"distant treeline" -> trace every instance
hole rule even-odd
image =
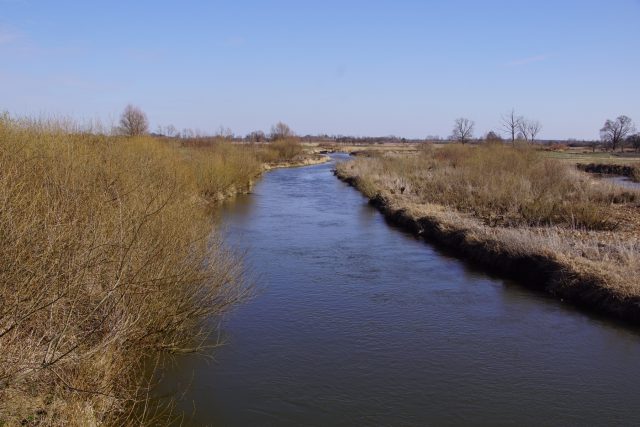
[[[429,135],[424,138],[406,138],[393,135],[383,136],[357,136],[320,134],[299,136],[285,123],[279,122],[272,126],[269,133],[259,130],[253,131],[244,136],[236,135],[228,128],[221,127],[212,138],[238,142],[260,143],[283,140],[333,144],[365,145],[376,144],[409,144],[454,142],[467,143],[500,142],[506,141],[513,143],[517,141],[532,144],[562,147],[590,147],[593,151],[600,149],[616,151],[616,147],[623,151],[627,146],[640,152],[640,133],[634,133],[636,129],[634,123],[629,117],[622,115],[613,120],[607,120],[601,130],[599,139],[581,140],[572,138],[564,140],[556,139],[539,139],[538,136],[543,127],[539,120],[531,120],[519,115],[512,109],[509,113],[501,116],[500,131],[492,130],[481,136],[474,136],[475,121],[462,117],[455,119],[451,136],[445,138]],[[186,129],[179,131],[172,125],[164,127],[160,125],[153,136],[195,140],[211,139],[212,137],[196,130]],[[121,128],[128,129],[132,127],[131,123],[136,124],[137,120],[125,120],[131,113],[135,119],[136,113],[146,125],[146,115],[136,107],[128,106],[123,115]],[[131,134],[131,130],[125,133]]]
[[[450,138],[444,138],[437,136],[429,136],[425,138],[405,138],[393,136],[364,137],[342,136],[311,135],[300,136],[301,141],[306,142],[335,143],[357,145],[380,144],[386,144],[391,143],[400,144],[404,143],[409,144],[434,143],[452,143],[457,141]],[[536,140],[534,144],[547,145],[566,145],[570,147],[590,147],[594,144],[601,143],[597,140],[559,139],[550,139],[548,140]],[[495,138],[485,137],[474,138],[469,140],[470,143],[483,143],[488,141],[503,140],[502,138]]]
[[[410,144],[433,143],[451,143],[458,142],[450,138],[443,138],[438,136],[422,138],[405,138],[393,136],[361,137],[349,136],[306,135],[296,137],[300,142],[317,143],[333,143],[355,145],[384,144]],[[245,136],[230,135],[226,136],[215,135],[213,136],[193,136],[188,134],[184,136],[180,135],[174,136],[172,138],[188,140],[190,145],[206,145],[211,141],[217,141],[224,139],[234,142],[271,142],[272,138],[268,137],[261,138],[257,140],[249,135]],[[601,144],[600,140],[556,139],[550,140],[536,140],[534,144],[547,145],[565,145],[571,147],[590,147],[596,144]],[[481,137],[468,140],[471,143],[483,143],[491,140],[491,138]],[[155,132],[150,135],[157,137],[169,137]]]

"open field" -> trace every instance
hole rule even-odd
[[[565,151],[546,151],[545,154],[548,157],[575,164],[580,163],[596,163],[611,164],[634,165],[640,165],[640,153],[633,151],[623,153],[615,152],[617,153],[599,151],[593,152],[587,148],[570,148]]]
[[[550,158],[531,148],[516,148],[498,145],[477,147],[451,146],[436,149],[428,148],[414,155],[390,154],[364,157],[339,165],[336,175],[356,186],[389,217],[431,240],[447,246],[462,255],[486,266],[533,281],[534,285],[580,305],[584,305],[620,318],[640,322],[640,286],[637,281],[640,270],[640,192],[622,189],[593,179],[569,165]]]
[[[571,163],[609,163],[632,164],[640,164],[640,152],[632,150],[627,150],[624,153],[598,150],[594,152],[590,147],[575,147],[563,146],[559,148],[552,147],[552,149],[545,145],[529,144],[534,148],[540,150],[546,156]],[[344,143],[324,143],[307,143],[308,146],[319,149],[326,149],[344,152],[356,152],[360,151],[383,152],[414,152],[420,150],[425,146],[430,146],[434,148],[441,148],[456,143],[453,142],[398,143],[360,144],[355,145]],[[477,147],[483,144],[468,143],[468,147]]]
[[[78,131],[73,126],[1,116],[0,121],[0,350],[0,425],[79,425],[147,423],[160,414],[145,410],[150,386],[140,372],[166,353],[197,351],[211,329],[210,317],[220,314],[247,293],[241,258],[229,251],[217,235],[209,210],[216,201],[248,190],[267,165],[297,165],[309,159],[296,144],[287,142],[271,145],[238,145],[214,139],[208,141],[98,135]]]

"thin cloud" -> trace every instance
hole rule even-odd
[[[521,66],[539,62],[545,61],[550,57],[547,55],[536,55],[538,56],[533,56],[519,59],[509,62],[507,65],[512,67],[517,66]]]

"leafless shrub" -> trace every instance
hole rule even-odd
[[[279,122],[272,126],[270,134],[272,141],[277,141],[292,138],[294,134],[290,127],[286,124],[282,122]]]
[[[124,423],[135,412],[143,421],[153,415],[136,409],[145,405],[149,393],[142,374],[145,363],[169,352],[198,351],[210,329],[209,317],[226,309],[246,293],[240,259],[226,249],[216,234],[201,202],[209,193],[209,178],[202,181],[214,160],[204,161],[208,154],[195,156],[153,138],[126,138],[70,133],[55,124],[4,117],[0,120],[0,317],[0,424],[85,425]],[[247,160],[228,154],[222,174]],[[231,185],[234,178],[214,186]]]
[[[127,136],[139,136],[148,133],[149,123],[146,114],[139,108],[129,104],[125,108],[120,118],[120,129],[121,133]]]

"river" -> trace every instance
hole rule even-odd
[[[213,352],[213,359],[196,356],[179,357],[165,381],[185,393],[177,397],[179,409],[186,411],[185,425],[264,426],[386,425],[393,426],[451,425],[640,425],[640,336],[637,330],[582,313],[550,297],[505,280],[488,275],[387,224],[381,215],[354,189],[336,179],[331,173],[332,163],[302,168],[277,170],[267,173],[252,193],[225,205],[222,215],[228,243],[246,253],[246,262],[256,282],[256,296],[227,314],[219,325],[226,344]]]
[[[608,175],[608,176],[603,175],[601,179],[605,181],[624,188],[634,190],[640,190],[640,182],[632,181],[629,177],[621,176],[612,176]]]

